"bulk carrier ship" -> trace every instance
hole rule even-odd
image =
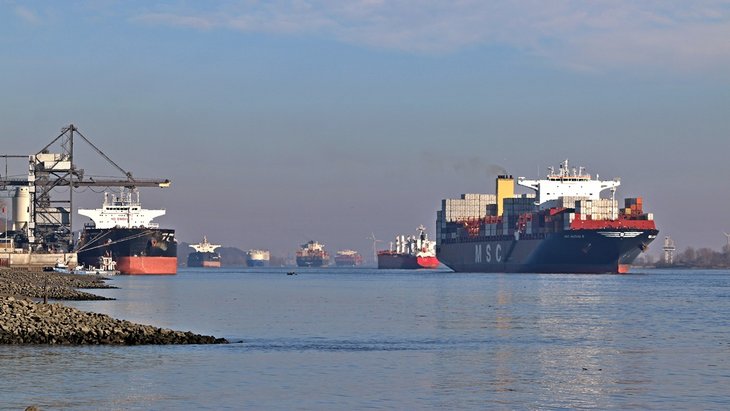
[[[196,251],[188,254],[187,265],[189,267],[221,267],[221,255],[214,250],[222,246],[208,243],[207,236],[204,236],[203,241],[197,244],[188,245]]]
[[[396,236],[395,247],[392,242],[389,250],[378,251],[377,255],[378,269],[406,269],[435,268],[439,266],[439,261],[436,256],[435,247],[435,242],[428,239],[424,226],[422,225],[417,228],[418,232],[416,236],[410,236],[406,237],[405,235]]]
[[[356,251],[347,249],[349,250],[346,250],[337,251],[335,258],[335,262],[336,266],[343,267],[349,267],[358,266],[363,263],[363,259],[361,255]]]
[[[296,254],[296,264],[300,267],[317,267],[328,266],[330,258],[328,252],[325,250],[323,245],[315,241],[310,241],[305,244],[303,244]]]
[[[652,214],[644,212],[642,198],[625,198],[624,208],[618,209],[615,193],[621,181],[592,179],[582,168],[570,170],[567,159],[561,164],[557,173],[551,167],[545,180],[530,180],[519,176],[517,185],[533,190],[534,194],[514,195],[514,178],[508,175],[497,176],[496,195],[480,194],[463,194],[460,199],[442,199],[442,208],[437,213],[437,254],[440,261],[457,272],[507,272],[564,273],[627,273],[633,260],[648,247],[658,234]],[[600,193],[610,189],[611,198],[601,198]]]
[[[122,274],[177,274],[177,243],[174,229],[161,229],[157,223],[152,223],[152,219],[164,215],[166,210],[150,210],[142,209],[139,199],[139,192],[135,190],[125,190],[119,195],[104,193],[104,201],[101,209],[78,209],[79,214],[90,218],[93,222],[85,225],[77,247],[78,263],[86,265],[95,265],[101,257],[111,257],[116,263],[116,269]]]

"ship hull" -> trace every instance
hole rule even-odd
[[[385,253],[381,254],[378,254],[378,269],[411,269],[434,268],[438,267],[440,261],[435,257],[419,257],[407,254]]]
[[[302,267],[320,267],[325,266],[329,264],[329,260],[319,256],[297,256],[296,259],[297,266]]]
[[[248,259],[246,261],[247,266],[250,267],[262,267],[266,266],[267,261],[266,260]]]
[[[188,255],[187,265],[190,267],[216,268],[221,267],[220,257],[217,253],[207,252],[193,252]]]
[[[116,260],[117,264],[116,268],[123,274],[132,275],[174,275],[177,271],[177,257],[134,257],[127,256],[125,257],[120,257]]]
[[[177,244],[174,230],[170,229],[124,228],[98,229],[88,228],[83,231],[77,254],[79,263],[92,266],[97,264],[101,256],[110,256],[117,264],[116,269],[122,274],[140,275],[145,274],[177,274]]]
[[[347,257],[337,256],[339,257],[335,257],[335,265],[339,267],[351,267],[358,266],[362,264],[362,258],[352,257]]]
[[[437,248],[437,255],[440,261],[456,272],[542,273],[627,273],[632,262],[656,237],[658,231],[654,229],[648,230],[629,229],[625,230],[607,229],[572,230],[538,236],[528,236],[518,239],[511,236],[505,236],[489,238],[475,238],[468,241],[450,242],[442,242]]]

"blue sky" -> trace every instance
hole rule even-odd
[[[673,235],[680,248],[688,245],[720,248],[730,227],[728,178],[730,169],[730,1],[377,1],[290,1],[156,2],[140,1],[21,2],[0,0],[0,110],[3,114],[3,152],[25,154],[41,148],[71,122],[118,163],[138,176],[171,178],[172,189],[143,191],[145,206],[169,210],[159,222],[177,228],[180,241],[197,241],[204,233],[214,242],[243,248],[266,247],[279,254],[293,253],[298,244],[313,238],[325,243],[330,250],[352,248],[367,252],[370,231],[386,240],[424,223],[433,232],[439,200],[465,192],[492,192],[495,169],[503,167],[513,174],[533,177],[566,158],[606,178],[622,177],[621,197],[643,195],[663,234]],[[92,173],[105,174],[104,166],[90,155],[78,155],[80,166]],[[101,200],[88,191],[77,196],[84,206],[94,206]]]

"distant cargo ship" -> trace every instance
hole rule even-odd
[[[482,194],[465,194],[459,199],[446,199],[442,201],[442,209],[437,212],[437,253],[439,260],[457,272],[508,272],[565,273],[627,273],[633,260],[645,250],[658,234],[652,214],[644,212],[642,198],[625,198],[624,208],[618,209],[615,192],[620,180],[598,180],[583,172],[583,168],[570,169],[567,160],[560,165],[558,173],[551,167],[546,178],[541,180],[528,180],[522,177],[518,178],[518,185],[534,190],[535,194],[514,195],[514,177],[507,175],[497,176],[496,195]],[[611,198],[601,198],[600,192],[610,190]]]
[[[267,250],[260,250],[252,249],[247,251],[246,256],[246,263],[248,267],[260,267],[269,265],[270,256],[270,252]]]
[[[378,269],[406,269],[435,268],[439,266],[439,261],[436,256],[435,247],[435,242],[428,239],[424,226],[422,225],[417,228],[418,232],[416,236],[409,236],[401,235],[396,237],[394,248],[391,242],[391,249],[377,252]]]
[[[116,269],[122,274],[177,274],[177,243],[174,229],[161,229],[157,223],[152,223],[153,218],[166,214],[164,209],[151,210],[143,209],[139,200],[139,192],[135,190],[124,190],[119,196],[104,192],[104,201],[101,209],[78,209],[79,214],[90,218],[93,222],[85,225],[77,247],[78,262],[86,266],[97,264],[101,257],[111,257],[116,263]]]
[[[363,260],[362,256],[356,251],[352,250],[342,250],[337,252],[335,258],[335,262],[336,266],[358,266],[362,264]]]
[[[187,262],[188,267],[221,267],[221,255],[214,250],[222,246],[220,245],[210,244],[205,235],[201,243],[188,245],[196,251],[189,254]]]
[[[330,258],[328,252],[325,250],[323,245],[315,241],[310,241],[305,244],[303,244],[296,254],[296,262],[298,267],[315,267],[328,266]]]

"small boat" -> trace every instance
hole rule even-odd
[[[92,274],[106,276],[115,275],[120,273],[116,268],[116,262],[108,255],[104,255],[99,257],[99,268],[90,267],[82,272],[75,272],[80,269],[84,267],[77,267],[74,271],[74,273],[79,274]]]
[[[67,264],[60,260],[57,260],[55,265],[53,266],[52,271],[54,272],[66,274],[70,274],[72,272],[71,271]]]
[[[86,267],[82,264],[77,266],[73,269],[70,269],[70,267],[62,261],[58,260],[53,268],[54,272],[65,274],[95,275],[108,276],[119,274],[119,271],[115,270],[116,264],[111,257],[105,256],[101,256],[99,259],[99,268],[91,266]]]
[[[296,275],[296,272],[292,271],[290,271],[286,273],[288,274],[286,275]]]
[[[92,266],[86,267],[81,265],[70,271],[72,274],[87,275],[97,275],[106,276],[115,275],[119,272],[115,270],[105,270],[100,268],[96,268]]]

